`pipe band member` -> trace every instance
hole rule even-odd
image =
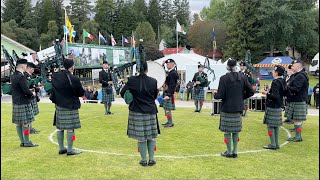
[[[275,150],[280,148],[279,143],[279,128],[282,124],[282,110],[284,91],[284,86],[286,86],[286,82],[283,78],[284,72],[285,74],[285,68],[282,66],[278,65],[273,69],[272,73],[274,80],[272,81],[270,90],[262,90],[262,94],[265,94],[267,99],[266,102],[266,109],[264,117],[263,123],[267,125],[268,133],[268,134],[270,138],[270,144],[266,146],[262,146],[264,147],[262,148]]]
[[[194,112],[198,112],[200,113],[202,109],[203,103],[205,100],[206,99],[205,94],[204,87],[207,87],[208,83],[208,78],[206,73],[204,72],[203,71],[203,65],[199,64],[198,67],[198,72],[194,74],[194,76],[192,82],[194,83],[193,96],[195,102],[195,106],[196,108]]]
[[[143,69],[138,76],[130,77],[120,93],[125,100],[128,105],[129,103],[129,111],[127,133],[128,137],[138,140],[138,151],[140,152],[141,158],[140,165],[145,166],[152,166],[156,164],[156,162],[154,159],[154,153],[156,149],[156,138],[160,132],[157,115],[158,111],[155,102],[159,91],[157,88],[157,80],[153,78],[146,75],[148,71],[148,67],[146,61],[142,65]],[[146,158],[147,150],[149,155],[149,160],[147,163],[147,156]]]
[[[165,111],[165,115],[167,118],[167,122],[163,124],[161,124],[165,127],[173,127],[174,125],[172,115],[172,110],[175,110],[175,101],[174,96],[175,88],[176,88],[179,77],[179,76],[176,70],[176,65],[174,60],[173,59],[169,59],[165,61],[164,61],[163,65],[166,64],[167,66],[168,71],[167,72],[167,76],[165,82],[164,92],[163,95],[164,99],[163,103],[163,107]]]
[[[217,99],[221,99],[222,103],[220,117],[220,123],[219,128],[224,134],[224,141],[227,146],[227,151],[221,154],[223,157],[232,158],[236,158],[238,149],[239,134],[242,128],[242,118],[243,104],[244,106],[243,100],[250,97],[254,95],[254,92],[251,86],[245,77],[241,74],[236,71],[236,61],[232,59],[228,61],[227,66],[228,73],[220,78],[217,94],[216,92],[213,98]],[[231,150],[231,143],[233,143],[233,150]]]
[[[55,104],[55,109],[54,124],[57,129],[57,138],[59,146],[59,154],[63,154],[67,153],[67,155],[77,155],[82,153],[72,148],[75,140],[76,140],[75,129],[81,128],[80,120],[79,115],[79,110],[81,106],[79,98],[83,96],[85,92],[80,82],[80,80],[77,76],[73,75],[74,69],[74,61],[71,59],[64,59],[63,65],[65,69],[52,75],[52,93],[50,97],[51,101]],[[64,130],[68,131],[67,132],[67,148],[65,148],[64,143]]]
[[[35,90],[31,91],[27,85],[27,79],[24,74],[27,68],[27,59],[18,59],[16,63],[16,70],[11,78],[12,98],[13,107],[12,114],[12,122],[16,124],[16,128],[19,138],[21,142],[20,147],[34,147],[39,146],[32,142],[29,137],[30,135],[30,128],[31,124],[34,120],[34,115],[33,108],[31,102],[32,99],[35,98]]]
[[[110,110],[112,105],[112,101],[116,101],[115,100],[113,89],[112,73],[110,69],[109,64],[107,61],[103,61],[102,69],[99,73],[99,81],[102,85],[102,101],[104,105],[105,109],[105,115],[109,115],[112,114]]]

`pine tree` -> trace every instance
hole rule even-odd
[[[113,22],[113,17],[115,9],[115,4],[114,6],[113,0],[97,0],[96,2],[95,11],[96,13],[94,19],[100,26],[100,28],[99,28],[101,33],[112,33],[113,31],[113,27],[111,26]]]
[[[71,19],[78,18],[80,25],[90,19],[89,18],[88,16],[90,15],[92,8],[92,7],[89,0],[72,0],[70,1],[71,11]]]
[[[48,24],[50,20],[56,20],[56,15],[52,0],[43,0],[43,2],[38,5],[42,6],[40,7],[39,16],[38,26],[37,26],[39,34],[40,33],[46,33],[48,30]]]
[[[161,24],[164,24],[168,26],[173,27],[175,25],[175,21],[172,15],[173,15],[172,2],[171,0],[160,0],[160,5],[161,3],[160,9],[161,19],[160,17],[161,21]]]
[[[7,22],[13,19],[14,19],[19,26],[20,27],[22,27],[27,24],[24,22],[22,26],[22,23],[26,17],[29,23],[30,16],[31,16],[30,12],[32,7],[31,2],[31,0],[4,0],[4,3],[2,9],[2,15],[1,15],[3,22]]]
[[[53,0],[53,4],[56,16],[56,19],[55,19],[58,29],[59,27],[58,35],[59,37],[63,36],[63,32],[62,28],[65,23],[65,15],[63,5],[63,0]]]
[[[158,0],[150,0],[148,10],[148,14],[147,18],[148,22],[152,25],[154,32],[158,32],[159,23],[160,15],[160,8]]]
[[[146,47],[155,48],[156,46],[156,41],[155,37],[156,35],[150,23],[148,22],[142,22],[144,23],[139,23],[138,27],[136,29],[134,34],[136,39],[143,39],[143,45]]]
[[[145,0],[134,0],[133,7],[134,11],[137,13],[137,17],[139,21],[139,22],[143,22],[147,20],[148,12],[148,10]]]

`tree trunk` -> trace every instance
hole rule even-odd
[[[272,45],[274,44],[270,45],[270,57],[273,57],[274,53],[274,45]]]

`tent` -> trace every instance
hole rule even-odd
[[[252,66],[259,68],[259,72],[261,76],[261,79],[273,79],[272,74],[273,73],[271,73],[274,66],[279,65],[284,66],[282,67],[287,67],[291,64],[293,60],[291,57],[287,56],[281,56],[277,57],[268,57],[264,59],[264,60],[257,64],[255,64]]]

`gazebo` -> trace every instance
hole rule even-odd
[[[259,72],[261,76],[261,79],[271,79],[273,78],[271,72],[274,66],[279,65],[284,66],[282,67],[287,67],[291,64],[293,60],[291,57],[287,56],[280,56],[278,57],[268,57],[264,59],[264,60],[257,64],[255,64],[252,66],[259,68]]]

